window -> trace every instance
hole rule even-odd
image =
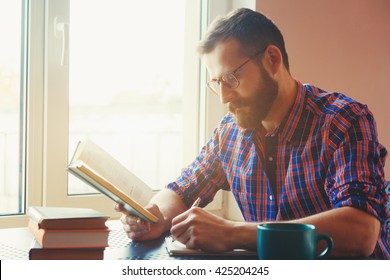
[[[24,125],[25,85],[25,49],[23,15],[22,1],[4,0],[0,2],[0,35],[2,39],[0,46],[0,155],[0,215],[22,213],[24,210],[24,136],[23,129]]]
[[[177,176],[183,164],[183,135],[186,130],[197,130],[197,127],[184,126],[184,116],[186,112],[183,102],[185,89],[183,83],[184,68],[185,30],[185,1],[179,0],[160,1],[94,0],[70,1],[69,22],[69,157],[72,153],[78,141],[87,137],[101,145],[151,186],[158,189]],[[96,192],[70,174],[68,180],[68,194],[82,194]],[[93,5],[93,15],[87,16]]]

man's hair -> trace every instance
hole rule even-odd
[[[249,56],[253,55],[257,52],[271,44],[277,46],[281,51],[285,67],[289,72],[289,65],[288,58],[283,37],[279,29],[272,21],[262,14],[246,8],[242,8],[231,12],[225,16],[217,18],[211,25],[204,38],[200,42],[197,49],[198,53],[202,55],[212,52],[217,44],[232,39],[236,39],[243,48],[243,53]]]

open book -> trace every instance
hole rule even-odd
[[[118,203],[121,203],[130,214],[137,216],[149,222],[153,223],[157,222],[158,218],[144,208],[154,194],[151,188],[134,174],[127,169],[118,161],[96,144],[90,140],[86,140],[78,143],[72,159],[66,170]]]

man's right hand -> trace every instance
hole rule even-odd
[[[123,225],[123,228],[129,238],[135,241],[149,240],[158,238],[167,230],[165,224],[164,218],[159,208],[156,204],[152,204],[146,207],[146,209],[156,216],[158,219],[157,223],[153,224],[147,222],[140,218],[136,216],[131,215],[125,210],[121,204],[115,204],[115,210],[122,213],[121,221]]]

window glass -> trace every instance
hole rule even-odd
[[[0,47],[0,214],[14,214],[22,212],[23,202],[23,153],[21,147],[23,147],[23,133],[21,133],[23,126],[23,108],[24,102],[21,102],[23,94],[23,63],[22,32],[22,1],[6,0],[0,0],[0,36],[1,40]]]
[[[183,164],[182,156],[183,130],[183,77],[185,0],[157,0],[139,1],[117,0],[84,0],[70,2],[69,35],[69,155],[70,159],[78,141],[89,138],[100,145],[153,188],[159,188],[177,176]],[[68,191],[71,195],[95,192],[72,175],[68,175]]]

